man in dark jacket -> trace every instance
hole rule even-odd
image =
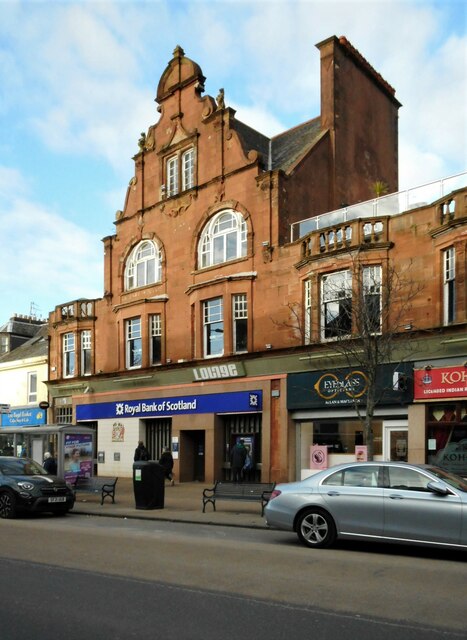
[[[134,461],[147,461],[150,459],[150,455],[143,442],[139,440],[138,446],[135,450],[134,459]]]
[[[55,459],[51,453],[50,452],[46,452],[44,456],[43,468],[47,471],[48,474],[52,475],[56,475],[57,473],[57,463]]]
[[[234,446],[231,451],[231,462],[232,476],[233,482],[242,482],[243,477],[243,473],[242,471],[246,460],[247,452],[243,439],[240,439]]]
[[[174,485],[173,470],[174,463],[172,455],[169,448],[165,447],[161,456],[159,460],[159,464],[164,467],[165,473],[165,478],[169,480],[172,486]]]

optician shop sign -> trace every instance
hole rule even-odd
[[[225,413],[223,412],[238,413],[262,411],[262,390],[227,393],[185,396],[166,398],[158,398],[139,400],[133,400],[80,405],[76,405],[76,417],[77,421],[124,417],[155,417],[190,414]]]
[[[311,408],[353,406],[357,401],[360,405],[365,402],[368,389],[368,379],[365,371],[357,367],[353,369],[341,369],[291,374],[287,377],[287,404],[289,410]],[[411,377],[412,365],[408,363],[396,365],[381,365],[378,369],[376,378],[377,394],[383,404],[392,404],[406,402],[411,399],[411,385],[409,381]]]
[[[20,407],[18,408],[11,408],[9,413],[0,415],[0,419],[2,427],[24,427],[42,425],[46,423],[46,411],[37,407],[33,408],[29,407]]]
[[[467,397],[467,368],[464,366],[455,366],[451,367],[446,367],[434,368],[428,367],[414,371],[414,399],[419,400],[442,399],[450,398]]]

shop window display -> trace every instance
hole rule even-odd
[[[310,447],[314,445],[327,446],[329,455],[337,455],[332,464],[340,463],[339,454],[354,456],[355,452],[355,447],[364,444],[363,439],[363,428],[362,423],[358,420],[350,420],[303,422],[301,426],[301,464],[302,468],[309,468],[309,455]],[[373,420],[374,455],[378,456],[382,454],[382,420]]]
[[[428,449],[427,458],[428,462],[439,466],[462,476],[467,476],[467,403],[453,403],[441,405],[437,404],[428,408],[427,422],[427,445]]]

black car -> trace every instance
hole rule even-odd
[[[75,496],[73,489],[62,479],[47,474],[44,468],[30,458],[0,457],[0,518],[14,518],[19,511],[39,512],[51,512],[58,515],[64,515],[74,506]]]

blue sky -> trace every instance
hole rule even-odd
[[[206,93],[216,96],[220,87],[225,88],[226,104],[236,109],[238,118],[270,136],[319,115],[319,53],[314,45],[327,37],[344,35],[396,91],[396,96],[403,105],[399,112],[400,189],[405,189],[466,171],[467,60],[466,3],[460,0],[253,0],[130,1],[122,0],[40,1],[0,0],[0,324],[14,313],[28,314],[32,310],[44,318],[56,305],[82,297],[100,297],[103,292],[103,237],[114,233],[115,212],[123,207],[126,188],[134,172],[132,157],[137,151],[138,135],[159,119],[154,100],[158,83],[176,45],[182,45],[186,55],[198,63],[206,77]]]

